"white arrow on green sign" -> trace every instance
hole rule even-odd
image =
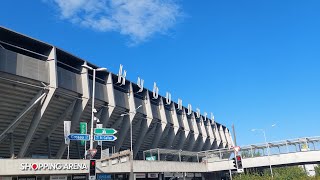
[[[95,134],[108,135],[113,135],[117,133],[117,130],[116,130],[112,128],[95,128],[94,131]]]

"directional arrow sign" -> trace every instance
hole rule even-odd
[[[96,134],[109,135],[113,135],[117,133],[117,131],[115,129],[111,128],[95,128],[94,133]]]
[[[89,141],[90,137],[90,135],[88,134],[71,134],[67,137],[71,140],[80,140]]]
[[[112,135],[94,135],[94,141],[114,141],[118,138],[116,136]]]

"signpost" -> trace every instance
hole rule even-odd
[[[97,152],[97,149],[91,149],[93,150],[88,149],[86,153],[86,159],[90,159],[94,158]]]
[[[118,138],[116,136],[112,135],[94,135],[94,141],[114,141]]]
[[[241,148],[239,146],[235,146],[234,149],[237,153],[239,152]]]
[[[117,133],[117,131],[115,129],[111,128],[95,128],[94,131],[95,134],[104,135],[113,135]]]
[[[80,134],[87,134],[87,123],[85,122],[80,122]],[[81,145],[86,145],[86,141],[81,141],[81,143],[80,141]]]
[[[80,140],[89,141],[90,139],[90,135],[88,134],[71,134],[67,137],[71,140]]]

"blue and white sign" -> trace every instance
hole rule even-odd
[[[96,180],[108,180],[112,179],[111,174],[96,174]]]
[[[67,137],[71,140],[80,140],[89,141],[90,139],[90,135],[88,134],[71,134]]]
[[[118,138],[116,136],[112,135],[94,135],[94,141],[114,141]]]

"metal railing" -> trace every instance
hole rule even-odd
[[[149,161],[170,161],[189,162],[201,162],[203,158],[207,157],[206,156],[197,152],[186,151],[180,150],[169,149],[165,149],[155,148],[157,149],[152,149],[144,151],[143,152],[143,159]]]
[[[237,154],[241,154],[242,158],[250,158],[263,156],[267,156],[268,154],[268,148],[270,148],[270,156],[275,155],[293,153],[304,151],[319,151],[320,149],[320,136],[315,136],[317,137],[307,137],[292,139],[277,141],[264,143],[241,146],[241,150]],[[235,149],[232,148],[228,149],[220,149],[207,151],[199,152],[200,153],[206,154],[206,157],[209,158],[216,157],[217,159],[215,160],[219,161],[223,160],[227,160],[234,157],[234,150]]]
[[[285,140],[265,143],[242,146],[238,154],[242,154],[242,158],[249,158],[263,156],[267,156],[267,148],[270,148],[270,155],[276,155],[281,154],[294,153],[304,151],[320,151],[320,135],[315,137],[307,137]],[[235,153],[233,148],[227,148],[211,150],[208,151],[194,152],[180,150],[168,149],[161,149],[160,148],[143,151],[143,159],[151,161],[168,161],[201,162],[205,162],[209,159],[212,161],[224,161],[233,158]]]

